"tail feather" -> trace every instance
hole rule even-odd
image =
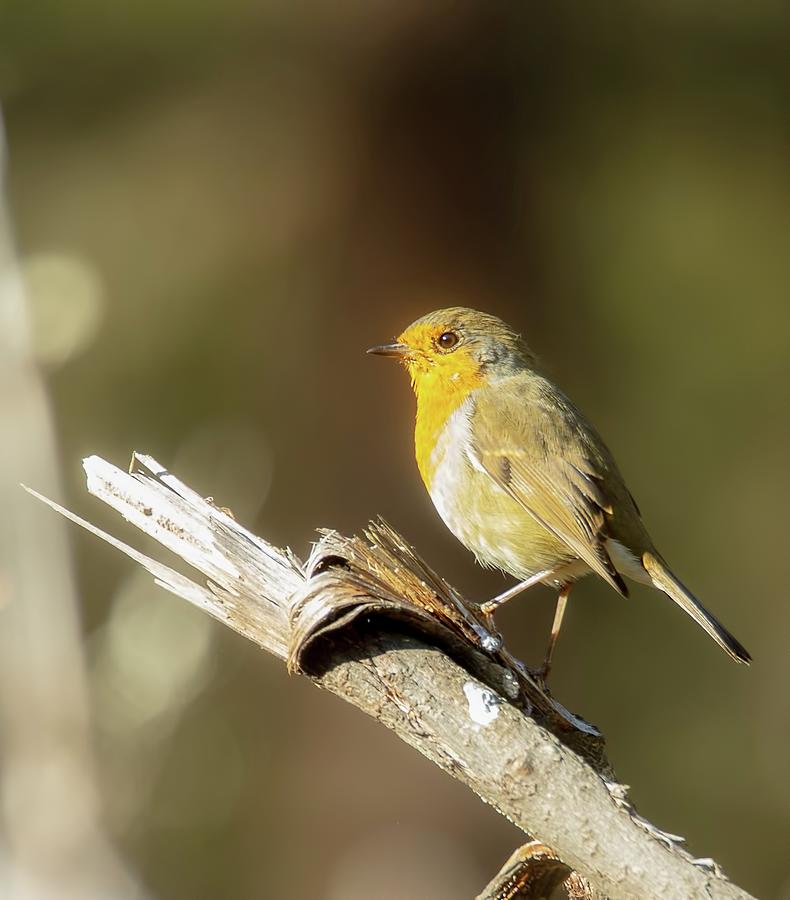
[[[695,621],[699,624],[716,643],[736,661],[747,664],[751,663],[751,656],[735,637],[710,613],[702,605],[693,595],[672,573],[660,557],[649,552],[645,552],[642,557],[643,564],[654,585],[669,596]]]

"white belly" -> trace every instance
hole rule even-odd
[[[473,402],[467,399],[449,418],[438,440],[431,457],[434,472],[429,492],[435,507],[449,530],[468,548],[474,553],[482,565],[501,569],[523,579],[539,571],[539,567],[533,570],[526,562],[523,540],[526,513],[490,476],[468,450],[471,442],[470,416]],[[492,498],[497,509],[491,512]]]
[[[429,491],[432,500],[439,514],[449,529],[466,544],[458,531],[463,531],[464,517],[460,508],[459,498],[463,486],[458,482],[469,477],[465,469],[473,464],[465,450],[471,438],[470,417],[472,406],[471,401],[467,400],[448,418],[431,455],[431,465],[434,472]]]

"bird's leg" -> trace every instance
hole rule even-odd
[[[549,643],[543,663],[539,671],[539,674],[544,683],[547,679],[551,668],[552,657],[561,628],[569,595],[571,590],[572,584],[568,583],[562,586],[558,595],[554,618]]]
[[[554,574],[554,570],[548,569],[537,573],[525,580],[508,589],[490,600],[480,605],[480,609],[484,616],[491,618],[496,610],[505,603],[524,591]]]

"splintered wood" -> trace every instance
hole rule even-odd
[[[30,489],[30,493],[142,565],[161,587],[187,600],[284,661],[292,672],[300,673],[371,715],[538,841],[517,852],[495,880],[486,897],[536,897],[558,878],[577,896],[664,898],[744,898],[750,896],[726,880],[715,864],[697,865],[675,836],[664,833],[636,815],[605,757],[603,738],[597,729],[562,707],[506,648],[485,617],[427,564],[401,535],[380,519],[372,523],[361,537],[346,537],[330,530],[322,531],[305,564],[289,550],[278,549],[240,525],[227,510],[200,496],[149,456],[135,453],[128,473],[93,455],[83,462],[89,491],[192,568],[188,575],[141,552]]]

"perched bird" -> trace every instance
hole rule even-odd
[[[420,473],[435,506],[448,528],[487,567],[496,567],[518,579],[519,584],[480,606],[489,618],[497,607],[537,582],[553,586],[560,590],[550,642],[541,672],[546,678],[572,583],[592,571],[627,598],[626,578],[656,587],[670,597],[737,662],[750,663],[750,654],[677,578],[652,543],[638,509],[611,454],[598,433],[557,386],[541,373],[535,358],[518,333],[494,315],[459,307],[433,311],[411,324],[394,343],[369,348],[368,353],[397,358],[407,367],[417,399],[415,450]]]

